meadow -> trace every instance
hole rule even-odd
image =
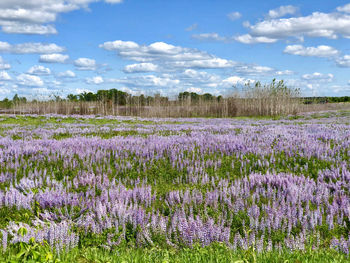
[[[150,118],[81,115],[0,115],[0,262],[243,262],[349,262],[350,230],[350,111],[335,111],[303,114],[299,116],[264,118]]]

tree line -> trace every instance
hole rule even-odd
[[[5,99],[0,102],[0,112],[25,113],[31,113],[44,114],[48,113],[67,114],[89,114],[139,116],[150,117],[223,117],[246,116],[270,116],[294,114],[298,112],[308,110],[304,107],[310,107],[313,105],[319,105],[336,102],[350,102],[350,97],[346,96],[342,97],[301,97],[299,89],[287,87],[283,80],[277,82],[274,78],[270,84],[262,84],[258,81],[252,85],[248,84],[241,89],[232,89],[232,93],[228,96],[223,97],[222,95],[217,96],[209,93],[199,94],[195,92],[180,92],[175,98],[171,98],[157,94],[152,96],[141,94],[137,95],[116,89],[100,90],[96,92],[83,92],[79,94],[69,94],[65,98],[55,95],[46,100],[29,100],[16,94],[12,99]]]
[[[126,92],[115,89],[111,89],[107,90],[98,90],[96,93],[92,92],[83,92],[79,94],[69,94],[64,98],[54,95],[45,101],[50,102],[61,102],[65,101],[74,102],[95,102],[110,103],[121,106],[130,105],[139,105],[143,106],[152,105],[156,103],[162,104],[167,103],[172,100],[169,97],[158,94],[151,96],[147,96],[143,94],[139,95],[133,95]],[[191,102],[191,104],[195,104],[201,101],[207,102],[214,101],[220,102],[223,98],[221,95],[217,96],[210,94],[211,93],[200,94],[193,92],[180,92],[176,98],[177,101],[182,102]],[[10,108],[17,104],[21,104],[25,103],[29,100],[25,97],[21,97],[16,94],[12,99],[4,98],[0,103],[0,108]],[[35,99],[31,101],[35,103],[38,101]]]

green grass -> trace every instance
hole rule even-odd
[[[25,254],[20,248],[10,250],[4,254],[0,255],[1,262],[40,262],[83,263],[105,262],[112,263],[139,263],[143,262],[156,263],[195,263],[199,262],[208,263],[212,262],[219,263],[223,262],[244,263],[250,262],[255,263],[261,262],[268,263],[304,263],[311,262],[324,263],[349,262],[349,258],[332,250],[322,250],[314,251],[310,249],[306,252],[293,251],[267,252],[260,254],[253,250],[243,251],[232,251],[223,244],[217,243],[210,246],[203,248],[195,244],[193,248],[178,249],[164,249],[156,247],[148,248],[130,248],[122,246],[110,250],[102,247],[92,247],[76,248],[65,254],[58,256],[53,253],[47,248],[33,244],[25,249],[27,249]]]

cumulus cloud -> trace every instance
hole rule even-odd
[[[333,85],[330,87],[333,92],[335,93],[339,93],[344,94],[345,92],[349,94],[350,92],[350,88],[346,86],[342,85]]]
[[[158,70],[158,66],[152,63],[136,63],[138,64],[133,64],[125,66],[123,70],[126,73],[132,73],[149,72],[153,72]]]
[[[336,59],[336,65],[340,67],[350,67],[350,55],[345,55]]]
[[[189,78],[188,74],[193,71],[186,71],[189,70],[212,69],[229,69],[241,75],[265,75],[288,74],[291,72],[283,71],[278,71],[270,67],[260,66],[261,65],[243,63],[221,58],[203,51],[196,49],[176,46],[162,42],[156,42],[149,45],[140,45],[134,42],[117,40],[112,42],[106,42],[100,45],[101,48],[109,51],[113,51],[123,59],[136,61],[141,63],[132,64],[127,66],[123,69],[125,73],[148,72],[160,72],[165,73],[182,72],[189,73],[182,76],[180,76]],[[141,79],[143,83],[153,77],[147,77],[147,80]]]
[[[225,41],[230,40],[226,37],[223,37],[221,36],[217,33],[203,33],[201,34],[196,34],[192,35],[192,38],[202,41]]]
[[[311,74],[306,74],[302,75],[302,79],[310,81],[323,82],[331,82],[333,80],[334,76],[333,74],[324,74],[317,72],[315,72]]]
[[[247,79],[242,77],[236,76],[232,76],[223,80],[222,82],[224,85],[233,86],[244,85],[248,84],[253,83],[256,81],[252,79]]]
[[[236,72],[247,75],[267,75],[272,74],[270,75],[276,74],[276,70],[270,67],[255,65],[248,65],[244,64],[242,65],[236,66],[235,71],[236,69]]]
[[[116,79],[107,79],[106,82],[111,83],[117,83],[122,84],[130,90],[143,90],[143,92],[152,91],[156,91],[162,93],[167,93],[167,95],[175,95],[179,92],[184,91],[188,91],[200,93],[208,92],[212,94],[223,94],[232,91],[233,86],[242,85],[249,83],[254,83],[253,79],[246,78],[238,76],[232,76],[224,78],[220,75],[192,69],[188,69],[177,73],[154,75],[147,75]]]
[[[229,68],[235,65],[236,62],[220,58],[202,51],[196,49],[186,48],[169,44],[162,42],[156,42],[149,45],[138,45],[137,43],[130,41],[124,41],[119,40],[112,42],[106,42],[99,47],[109,51],[116,51],[119,56],[125,59],[146,63],[146,62],[161,65],[162,69],[170,70],[184,68]]]
[[[119,51],[121,52],[129,50],[134,50],[139,48],[139,45],[136,43],[132,41],[127,41],[118,40],[114,41],[109,41],[99,45],[99,47],[109,51]]]
[[[4,61],[2,57],[0,55],[0,70],[6,69],[10,69],[11,67],[11,65]]]
[[[69,70],[66,70],[68,71],[58,73],[58,77],[65,78],[75,78],[76,76],[76,75],[73,71]]]
[[[306,78],[306,79],[301,76],[300,79],[285,79],[285,83],[288,87],[300,89],[302,96],[322,96],[326,95],[328,96],[334,92],[334,90],[332,90],[332,86],[330,86],[330,83],[335,79],[333,78],[327,74],[324,74],[318,73],[322,75],[315,74],[316,72],[315,73],[309,74],[304,74]]]
[[[219,75],[213,74],[207,72],[199,71],[191,69],[186,69],[183,73],[178,76],[179,79],[185,83],[187,83],[191,84],[195,87],[199,85],[203,86],[213,86],[215,83],[215,86],[219,85],[221,81],[221,77]]]
[[[66,63],[69,58],[69,56],[68,55],[60,54],[54,53],[56,54],[48,54],[40,55],[39,62],[46,63]]]
[[[350,4],[346,4],[346,5],[339,7],[337,7],[337,11],[341,12],[350,13]]]
[[[264,43],[273,43],[278,41],[278,39],[274,38],[265,37],[263,36],[259,36],[255,37],[250,35],[251,34],[243,34],[245,35],[241,35],[234,37],[234,41],[235,40],[238,42],[246,44]]]
[[[12,79],[10,75],[5,71],[0,71],[0,81],[7,81]]]
[[[93,59],[87,58],[80,58],[74,61],[74,65],[76,66],[78,70],[95,70],[97,66],[96,63],[97,62]]]
[[[289,45],[284,49],[284,53],[285,53],[302,56],[306,56],[325,57],[333,57],[339,55],[339,51],[334,48],[330,46],[322,45],[320,45],[316,47],[305,47],[301,45]]]
[[[252,25],[246,23],[246,27],[250,30],[248,35],[254,38],[261,37],[269,39],[276,39],[278,40],[293,37],[301,39],[305,36],[310,37],[322,37],[331,39],[335,39],[341,36],[345,38],[350,38],[350,15],[344,12],[350,8],[347,6],[337,8],[337,12],[328,13],[318,12],[314,12],[310,15],[297,17],[285,18],[277,18],[283,14],[290,14],[294,9],[289,7],[289,8],[284,7],[280,9],[272,10],[268,18],[265,20],[260,21]],[[250,44],[257,42],[251,41],[242,41],[242,43]]]
[[[40,87],[44,85],[44,83],[40,77],[32,75],[26,74],[19,74],[21,75],[17,76],[17,83],[20,85],[25,86],[36,87]]]
[[[36,65],[32,67],[28,70],[28,72],[26,73],[33,75],[49,75],[51,74],[51,70],[50,69],[40,65]]]
[[[169,61],[168,66],[175,68],[180,68],[178,69],[186,68],[207,69],[214,69],[233,68],[236,64],[237,66],[237,62],[236,62],[229,60],[218,58],[212,58],[210,59],[202,60],[182,61],[178,61],[170,62]]]
[[[2,24],[2,31],[5,33],[9,33],[9,34],[13,33],[20,34],[37,34],[42,35],[53,34],[57,34],[57,31],[54,26],[50,25],[41,25],[22,23],[10,23],[6,24]]]
[[[113,4],[117,3],[121,3],[124,1],[122,0],[105,0],[105,2]]]
[[[98,1],[99,0],[47,0],[43,1],[33,0],[2,0],[0,3],[0,25],[3,32],[8,33],[31,34],[56,34],[57,31],[52,23],[55,22],[59,14],[69,12],[83,8],[87,8],[90,3]],[[123,2],[120,0],[105,0],[105,2],[113,4]]]
[[[238,19],[242,17],[242,15],[238,12],[232,12],[228,14],[227,17],[231,20],[233,21]]]
[[[86,83],[89,84],[93,84],[98,85],[104,83],[104,79],[100,76],[94,76],[96,77],[88,78],[86,79]]]
[[[75,93],[78,94],[84,93],[87,92],[85,93],[94,92],[92,90],[86,89],[77,88],[76,90],[75,88]]]
[[[186,91],[189,92],[193,92],[198,94],[202,94],[203,92],[204,91],[200,88],[196,87],[189,87],[191,88],[187,88]]]
[[[284,70],[282,71],[276,71],[276,75],[291,75],[295,74],[293,71],[289,70]]]
[[[0,40],[0,52],[5,53],[26,54],[42,54],[59,53],[65,51],[65,48],[57,45],[53,43],[48,44],[44,43],[27,43],[17,44],[13,45],[6,42],[1,42]]]
[[[169,44],[162,42],[156,42],[149,45],[138,45],[137,43],[130,41],[124,41],[119,40],[112,42],[105,42],[98,47],[111,51],[116,51],[118,55],[123,58],[140,62],[163,61],[161,60],[175,61],[179,61],[202,60],[211,59],[214,57],[205,52],[200,51],[196,49],[185,48]]]
[[[177,79],[172,78],[168,75],[159,76],[151,75],[143,75],[141,76],[133,77],[117,79],[110,79],[109,82],[116,83],[121,83],[128,86],[129,87],[152,87],[169,88],[176,86],[175,87],[181,82]]]
[[[268,13],[268,17],[271,18],[277,18],[282,17],[286,15],[293,15],[297,13],[299,9],[297,7],[290,5],[286,5],[288,6],[280,6],[280,7],[269,11]]]

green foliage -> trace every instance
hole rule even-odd
[[[33,241],[31,244],[21,247],[21,245],[4,254],[0,255],[1,262],[47,262],[54,263],[58,262],[65,263],[89,263],[98,262],[123,263],[130,262],[141,263],[145,262],[164,263],[193,263],[191,262],[216,263],[254,263],[262,262],[271,263],[299,263],[303,262],[326,263],[336,263],[349,262],[345,255],[342,255],[332,250],[322,250],[314,251],[311,248],[304,252],[296,251],[288,251],[259,253],[251,248],[246,251],[237,250],[233,251],[221,243],[216,243],[210,246],[204,248],[194,244],[193,248],[175,249],[163,249],[159,247],[139,248],[132,248],[122,245],[110,250],[100,247],[85,246],[80,248],[76,248],[68,253],[57,256],[54,254],[43,244],[37,246]]]
[[[32,211],[28,209],[23,209],[23,208],[18,210],[16,207],[10,207],[4,206],[0,208],[0,228],[5,228],[10,221],[14,221],[23,222],[29,224],[31,223],[32,219],[34,219],[34,215]]]

